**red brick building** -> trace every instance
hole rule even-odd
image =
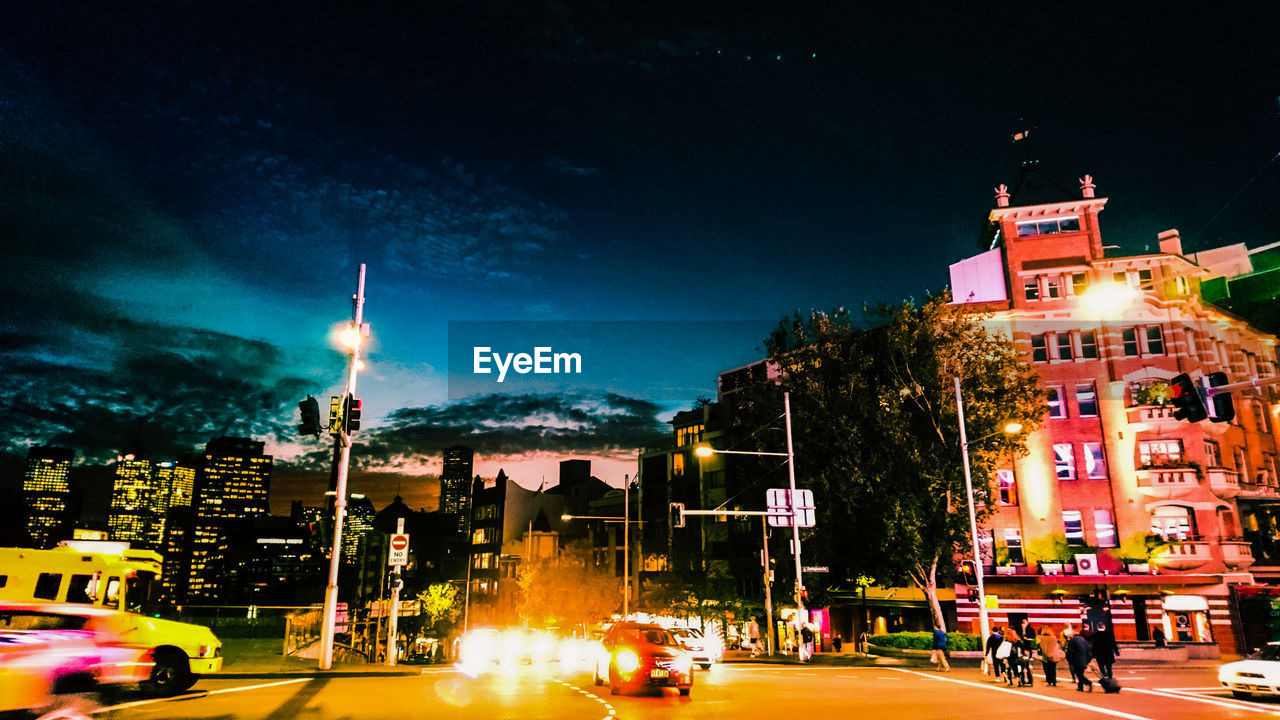
[[[1171,641],[1187,643],[1195,656],[1237,652],[1244,636],[1231,588],[1280,579],[1280,537],[1276,423],[1280,421],[1280,395],[1275,387],[1234,392],[1235,421],[1188,423],[1173,419],[1165,383],[1176,374],[1226,371],[1231,382],[1276,375],[1276,338],[1202,300],[1200,283],[1214,276],[1214,269],[1184,252],[1176,229],[1158,234],[1158,252],[1115,257],[1104,243],[1099,217],[1108,200],[1097,196],[1090,176],[1081,177],[1079,190],[1069,191],[1042,177],[1034,163],[1027,163],[1013,192],[1000,185],[987,227],[988,251],[950,266],[954,302],[992,313],[991,325],[1010,335],[1037,369],[1048,395],[1049,415],[1028,441],[1029,453],[998,472],[1000,507],[980,532],[987,594],[998,597],[990,616],[996,626],[1028,617],[1034,625],[1078,623],[1089,605],[1110,611],[1119,640],[1149,640],[1158,626]],[[956,604],[961,627],[977,626],[977,609],[960,590]]]

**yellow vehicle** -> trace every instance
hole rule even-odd
[[[93,541],[65,541],[55,549],[0,548],[0,601],[75,603],[110,609],[121,613],[114,624],[131,645],[151,653],[155,664],[146,685],[161,693],[179,692],[192,686],[200,676],[220,671],[223,663],[220,640],[206,627],[144,615],[157,591],[162,564],[160,555],[152,551],[131,549],[124,543]]]

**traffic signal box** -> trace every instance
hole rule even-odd
[[[1206,405],[1212,422],[1229,422],[1235,418],[1235,412],[1232,395],[1230,391],[1210,395],[1206,392],[1207,400]],[[1220,371],[1206,375],[1204,379],[1206,390],[1223,386],[1228,384],[1228,378],[1225,372]]]
[[[1169,380],[1170,396],[1175,409],[1173,417],[1178,420],[1185,420],[1192,423],[1199,422],[1208,418],[1208,414],[1202,394],[1188,374],[1182,373]]]
[[[672,502],[670,505],[671,525],[674,528],[682,528],[686,526],[684,513],[685,507],[683,503]]]
[[[299,434],[305,436],[318,436],[321,432],[318,404],[317,400],[313,396],[309,396],[304,400],[299,402],[300,417],[301,421],[298,427]]]

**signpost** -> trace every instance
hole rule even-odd
[[[407,564],[409,544],[409,535],[404,533],[405,518],[401,517],[397,519],[396,533],[390,536],[388,555],[388,565],[393,568],[391,575],[393,579],[392,592],[388,626],[388,642],[387,665],[393,666],[397,665],[398,651],[398,645],[397,638],[398,634],[399,600],[403,582],[400,578],[400,568]]]

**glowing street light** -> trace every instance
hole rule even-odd
[[[1095,318],[1105,320],[1118,318],[1141,296],[1141,292],[1128,283],[1118,283],[1111,281],[1104,281],[1091,286],[1080,296],[1081,305]]]

